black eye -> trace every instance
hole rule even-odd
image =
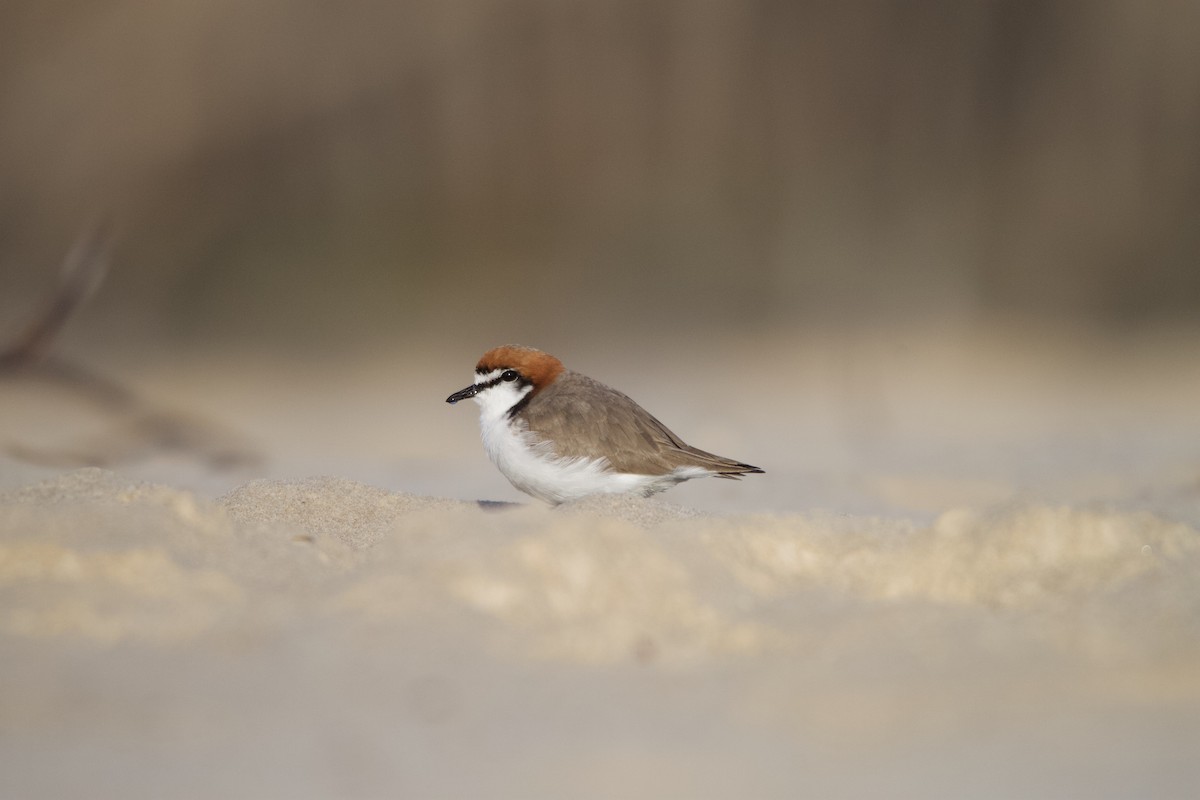
[[[519,378],[519,374],[514,370],[509,369],[503,372],[501,376],[501,380],[508,382],[514,381]]]

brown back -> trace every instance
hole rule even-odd
[[[530,401],[517,415],[537,437],[553,440],[555,453],[561,457],[606,457],[614,470],[627,473],[653,475],[666,474],[680,467],[693,466],[713,471],[727,478],[763,470],[691,447],[626,395],[588,377],[565,369],[554,381]],[[595,424],[583,425],[585,419],[593,419]]]

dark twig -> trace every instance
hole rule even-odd
[[[80,237],[65,259],[60,274],[58,287],[47,307],[11,345],[0,352],[0,370],[25,366],[43,361],[47,356],[54,340],[69,319],[95,292],[103,281],[107,272],[112,243],[112,233],[107,225],[97,223]]]
[[[216,470],[258,464],[261,458],[236,435],[209,422],[151,405],[121,383],[50,353],[55,340],[67,322],[97,290],[107,272],[113,237],[106,226],[97,225],[81,236],[65,260],[57,288],[49,303],[12,345],[0,350],[0,378],[15,377],[48,382],[84,398],[117,419],[112,430],[73,447],[55,450],[10,444],[4,448],[10,455],[34,463],[57,466],[108,465],[132,461],[168,451],[196,457]]]

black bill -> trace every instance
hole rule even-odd
[[[446,402],[450,404],[454,404],[461,400],[472,398],[478,393],[481,386],[474,384],[452,394],[447,398]]]

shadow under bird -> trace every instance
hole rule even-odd
[[[626,395],[564,366],[556,357],[529,347],[505,345],[486,352],[476,366],[474,383],[446,398],[450,405],[469,398],[479,404],[482,439],[489,457],[515,488],[554,505],[598,493],[636,493],[648,496],[694,478],[711,476],[734,479],[765,470],[691,447]]]

